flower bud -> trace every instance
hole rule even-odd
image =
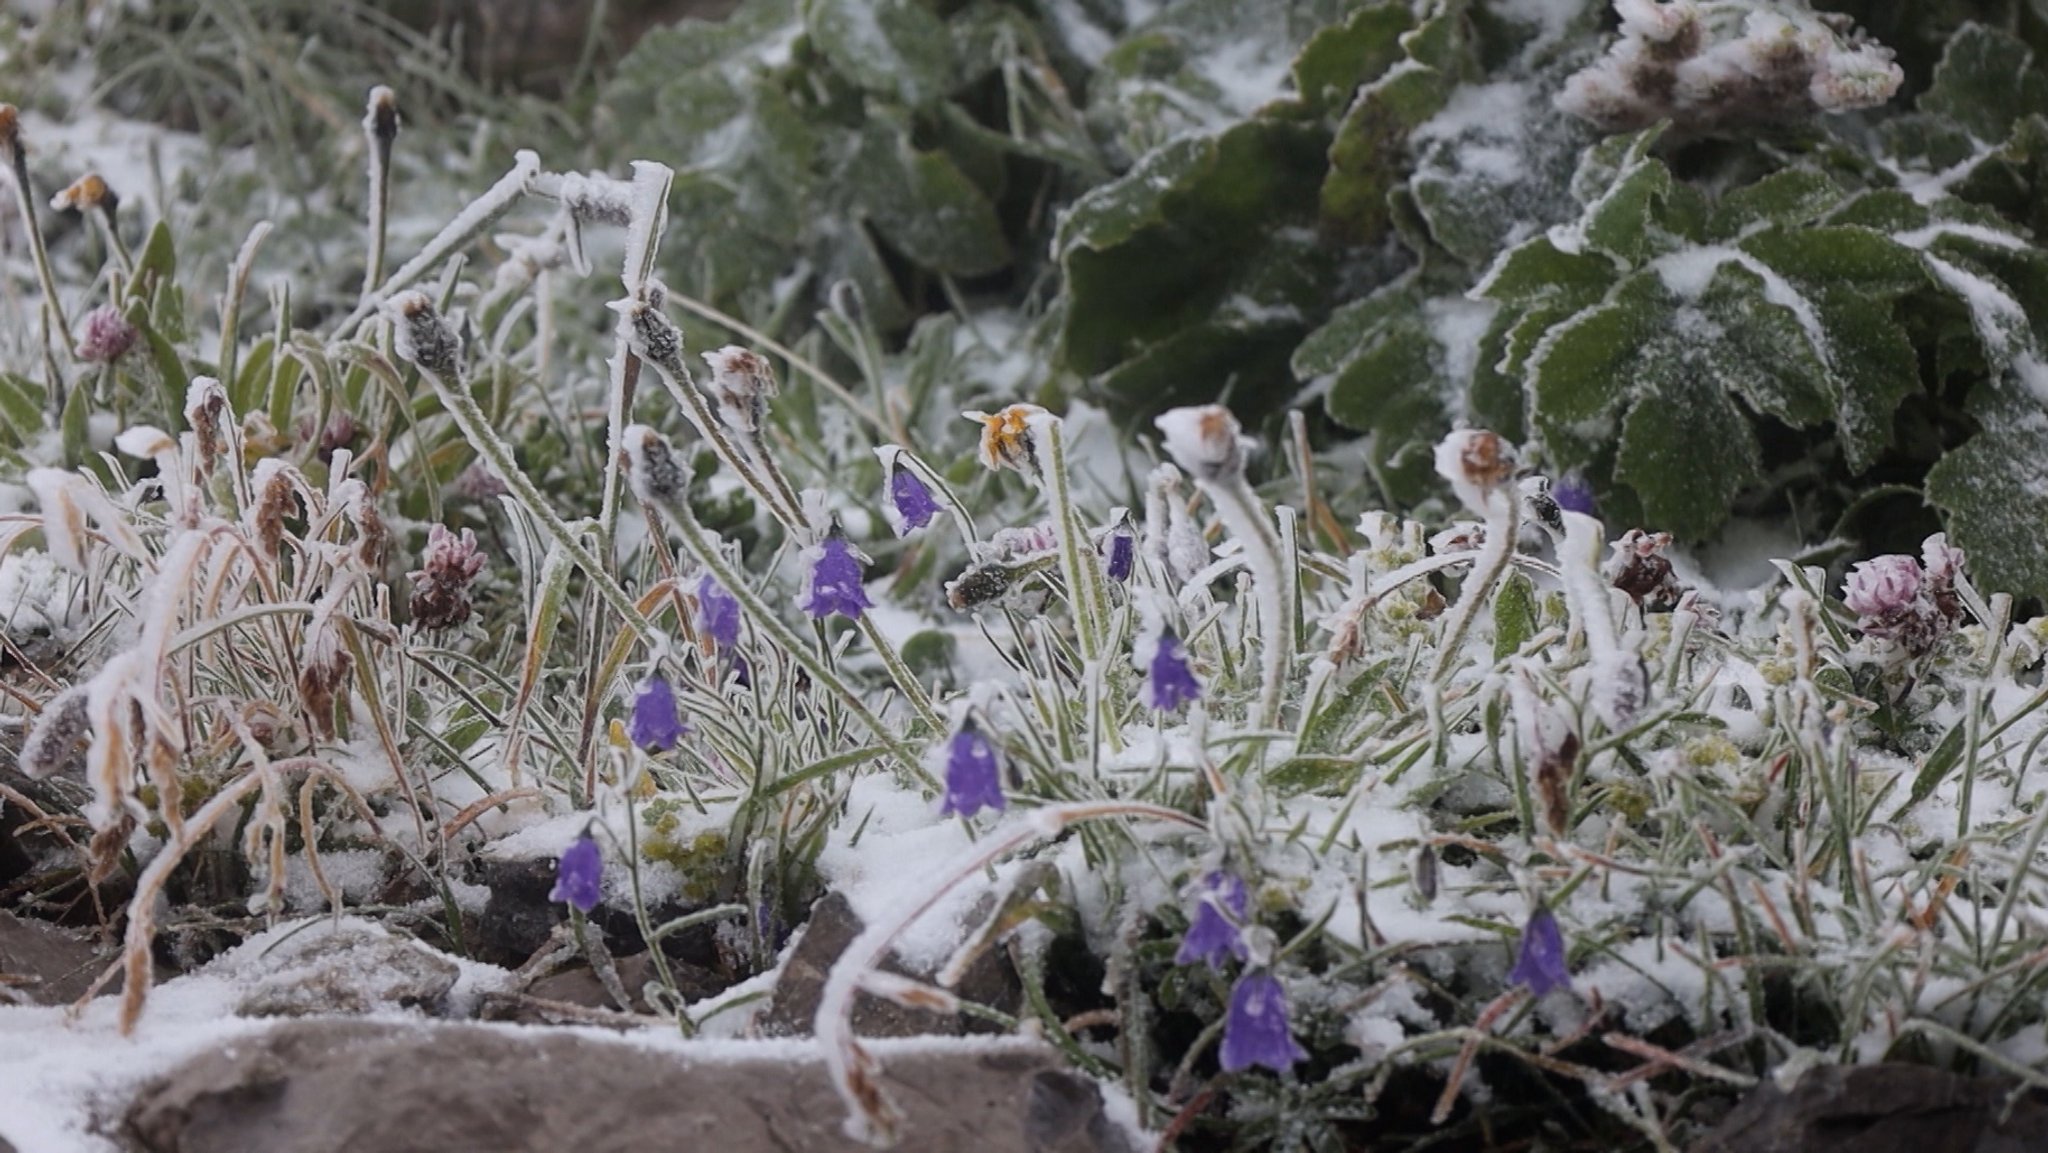
[[[80,361],[98,364],[112,364],[128,353],[139,339],[139,333],[120,310],[110,305],[102,305],[90,311],[81,319],[74,354]]]
[[[399,356],[446,383],[453,383],[459,378],[461,339],[438,312],[430,298],[423,292],[412,290],[395,295],[384,307],[395,323],[395,347]]]
[[[626,455],[630,486],[635,496],[643,505],[655,507],[683,500],[691,479],[689,467],[677,457],[667,439],[649,426],[634,423],[623,431],[623,448]]]
[[[1180,468],[1200,482],[1213,483],[1242,477],[1245,465],[1245,445],[1239,422],[1227,408],[1219,405],[1175,408],[1155,418],[1155,424],[1164,436],[1166,449]]]
[[[703,358],[712,370],[712,380],[708,392],[717,406],[721,420],[729,427],[750,435],[757,433],[766,410],[767,400],[779,392],[767,360],[752,352],[736,346],[727,346],[713,352],[703,354]]]

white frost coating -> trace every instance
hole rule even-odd
[[[1487,331],[1499,310],[1497,302],[1446,297],[1427,301],[1422,308],[1432,336],[1443,351],[1446,378],[1454,386],[1445,398],[1462,408],[1468,393],[1467,387],[1477,370],[1480,350]],[[1454,421],[1459,414],[1454,410]]]
[[[1832,368],[1831,346],[1826,332],[1811,302],[1776,271],[1749,254],[1738,249],[1720,246],[1705,246],[1686,250],[1660,258],[1651,264],[1667,290],[1682,299],[1693,300],[1705,291],[1715,274],[1723,265],[1732,263],[1761,278],[1765,301],[1787,309],[1799,323],[1811,346],[1824,363]]]
[[[638,160],[631,162],[634,174],[628,231],[628,245],[623,264],[625,282],[629,292],[637,292],[643,285],[653,266],[654,250],[665,227],[668,195],[674,174],[668,166],[653,161]]]
[[[1921,258],[1931,272],[1963,301],[1970,311],[1974,328],[1988,349],[2007,360],[2013,372],[2038,400],[2048,404],[2048,367],[2031,346],[2029,321],[2022,307],[1997,284],[1924,251]]]
[[[1558,544],[1558,569],[1573,619],[1584,631],[1590,651],[1596,659],[1621,651],[1613,614],[1612,589],[1601,573],[1601,563],[1607,548],[1604,527],[1598,519],[1570,510],[1561,510],[1566,528],[1564,540]]]
[[[83,543],[86,526],[84,511],[73,497],[79,479],[69,471],[52,468],[37,468],[29,471],[25,479],[41,510],[46,547],[49,555],[61,565],[78,572],[84,572]]]
[[[486,191],[450,220],[416,256],[391,274],[377,291],[361,304],[343,328],[349,328],[374,313],[385,297],[415,281],[470,238],[480,233],[528,193],[540,169],[539,157],[533,150],[517,151],[512,168]]]

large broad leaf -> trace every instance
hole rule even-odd
[[[2048,551],[2039,543],[2043,524],[2048,524],[2048,401],[2009,373],[1973,388],[1968,408],[1982,428],[1972,439],[1945,454],[1928,474],[1927,497],[1945,513],[1951,539],[1967,552],[1973,576],[1984,586],[2024,596],[2048,597]]]
[[[953,83],[953,43],[945,22],[921,0],[809,0],[804,22],[811,41],[837,71],[863,89],[914,107],[926,106],[943,96]]]
[[[1260,314],[1305,332],[1327,289],[1332,255],[1310,232],[1287,226],[1312,208],[1314,183],[1320,172],[1323,136],[1311,126],[1256,118],[1213,136],[1185,138],[1154,152],[1123,178],[1094,190],[1077,201],[1061,221],[1053,248],[1067,276],[1067,300],[1059,337],[1066,366],[1085,374],[1101,374],[1141,354],[1148,346],[1214,320],[1249,333],[1251,329],[1227,313]],[[1274,364],[1279,378],[1240,382],[1269,390],[1287,385],[1284,357]]]
[[[1465,33],[1463,3],[1446,3],[1401,41],[1407,57],[1360,90],[1339,124],[1328,155],[1329,171],[1320,193],[1324,225],[1335,234],[1355,243],[1370,243],[1384,236],[1389,226],[1388,194],[1408,177],[1410,136],[1414,129],[1441,111],[1459,80],[1477,66]]]
[[[1352,14],[1348,20],[1322,29],[1308,40],[1292,65],[1297,94],[1307,110],[1318,117],[1348,108],[1358,87],[1378,77],[1403,56],[1399,37],[1415,25],[1411,6],[1399,0],[1381,0]]]
[[[986,194],[943,152],[916,149],[906,129],[895,129],[879,119],[868,122],[846,173],[854,203],[874,224],[891,245],[922,267],[941,274],[968,277],[987,275],[1008,266],[1010,253],[1000,217]]]
[[[1631,265],[1638,264],[1653,247],[1652,229],[1656,210],[1673,191],[1673,180],[1667,167],[1650,153],[1663,130],[1659,127],[1607,139],[1588,150],[1572,180],[1572,192],[1586,207],[1577,225],[1559,235],[1569,235],[1586,248]]]
[[[1952,119],[1985,145],[2004,142],[2017,119],[2032,114],[2048,114],[2048,75],[2034,67],[2034,53],[2025,43],[2002,31],[1974,23],[1965,25],[1951,38],[1928,91],[1918,101],[1919,109]]]

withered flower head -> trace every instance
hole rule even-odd
[[[1242,477],[1245,465],[1245,450],[1239,422],[1228,409],[1220,405],[1206,405],[1172,409],[1156,418],[1155,423],[1165,438],[1165,447],[1177,465],[1200,482],[1211,483]]]
[[[764,358],[746,349],[735,346],[727,346],[702,356],[713,372],[709,393],[717,405],[722,421],[735,430],[750,434],[757,432],[766,409],[767,400],[779,392],[771,367]]]
[[[682,500],[691,479],[689,467],[678,458],[668,440],[657,431],[646,425],[633,424],[623,431],[623,449],[626,454],[629,484],[636,498],[645,506],[656,507]]]
[[[439,523],[429,528],[428,541],[421,558],[422,568],[407,574],[414,585],[409,604],[414,622],[424,631],[460,626],[472,613],[472,587],[488,562],[472,531],[465,527],[458,536]]]
[[[63,212],[99,210],[111,217],[119,207],[119,197],[98,173],[87,173],[53,196],[50,204],[51,210]]]
[[[194,431],[199,451],[199,467],[203,474],[212,475],[217,457],[224,453],[223,421],[228,415],[228,400],[218,379],[202,375],[194,377],[188,389],[184,413],[187,423]]]
[[[372,138],[387,146],[398,134],[402,121],[394,90],[386,86],[378,85],[371,88],[368,92],[366,114],[362,125]]]
[[[386,303],[385,310],[394,321],[396,350],[399,356],[446,383],[458,379],[461,339],[438,312],[431,299],[423,292],[413,290],[397,294]]]
[[[978,455],[982,464],[991,471],[1009,468],[1029,474],[1036,469],[1036,448],[1030,427],[1031,418],[1046,411],[1041,406],[1025,403],[1008,405],[994,414],[972,411],[962,414],[969,419],[979,421],[983,426]]]

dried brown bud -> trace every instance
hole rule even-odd
[[[394,91],[387,86],[379,85],[370,89],[367,99],[367,107],[363,127],[372,139],[387,147],[397,136],[402,122]]]
[[[199,453],[198,465],[202,475],[212,475],[217,458],[225,451],[223,422],[228,415],[228,401],[224,390],[217,379],[203,375],[194,377],[188,389],[184,414],[187,422],[194,431]]]
[[[251,513],[251,525],[264,552],[274,557],[279,554],[285,532],[285,518],[295,514],[297,490],[288,473],[288,466],[273,457],[259,462],[252,473],[251,482],[256,502]]]
[[[118,209],[119,198],[98,173],[86,173],[53,197],[50,203],[51,210],[63,212],[101,210],[111,218]]]
[[[420,370],[450,384],[459,380],[461,339],[440,315],[429,297],[422,291],[406,291],[392,298],[385,306],[395,323],[395,343],[398,356],[418,366]]]
[[[1544,823],[1554,835],[1564,836],[1570,826],[1570,809],[1569,787],[1581,745],[1577,733],[1566,731],[1554,745],[1542,749],[1533,773],[1535,791],[1542,808]]]
[[[0,103],[0,160],[12,165],[18,165],[25,156],[21,132],[19,112],[16,106],[10,103]]]
[[[656,507],[682,500],[691,480],[690,470],[676,455],[666,438],[648,426],[635,424],[624,429],[623,448],[626,455],[630,486],[635,496],[644,506]]]
[[[337,702],[343,698],[353,666],[353,656],[334,634],[336,626],[330,621],[316,621],[307,644],[298,683],[301,700],[322,738],[332,738],[335,733],[334,715]]]
[[[765,358],[735,345],[702,355],[714,374],[708,391],[716,404],[723,422],[736,430],[749,434],[757,433],[765,413],[767,400],[779,392],[772,370]]]
[[[1227,408],[1218,404],[1173,409],[1156,418],[1155,423],[1165,437],[1165,446],[1177,465],[1198,481],[1206,483],[1241,477],[1245,466],[1244,440],[1239,422]]]
[[[1640,529],[1632,529],[1612,545],[1613,554],[1606,567],[1612,585],[1630,596],[1635,603],[1646,611],[1668,611],[1676,605],[1684,590],[1674,574],[1671,562],[1661,554],[1673,542],[1670,533],[1647,533]]]
[[[350,514],[358,534],[357,554],[364,568],[374,574],[381,571],[390,549],[390,533],[377,507],[367,492],[355,504]]]
[[[661,313],[658,298],[645,298],[629,302],[624,306],[631,321],[633,350],[643,359],[657,365],[678,379],[688,378],[688,371],[682,360],[683,341],[680,331]]]
[[[92,734],[88,705],[88,686],[78,685],[61,692],[46,702],[23,743],[19,756],[19,768],[30,779],[42,779],[57,775],[82,776],[86,766],[86,753]]]

